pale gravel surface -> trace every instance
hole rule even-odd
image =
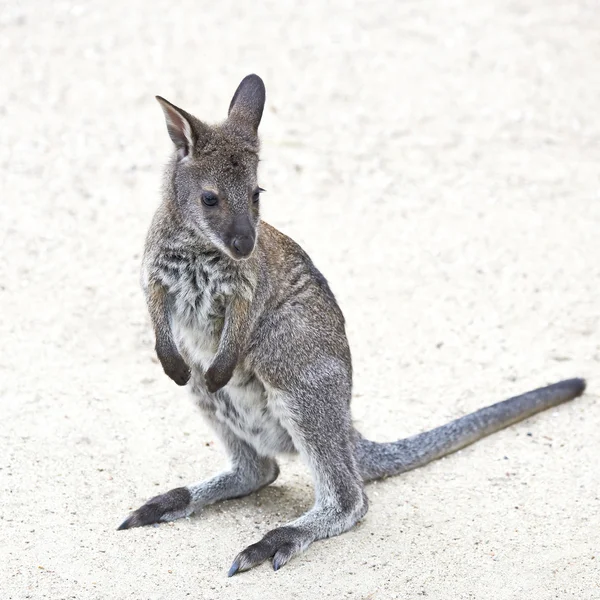
[[[212,1],[56,2],[0,2],[0,159],[2,179],[0,210],[0,398],[0,598],[5,599],[353,598],[596,599],[600,597],[600,410],[596,375],[600,366],[600,8],[597,2],[457,0],[305,3]],[[157,201],[161,167],[171,148],[154,94],[160,94],[208,120],[221,120],[237,83],[249,71],[263,75],[269,96],[263,124],[264,217],[303,244],[329,279],[346,314],[355,363],[354,415],[361,430],[383,441],[418,432],[483,405],[557,379],[578,375],[590,379],[586,397],[512,428],[426,468],[370,486],[371,509],[364,521],[349,534],[317,544],[276,574],[266,565],[229,580],[225,574],[234,555],[269,529],[298,515],[311,504],[311,480],[301,462],[286,459],[277,484],[249,498],[217,505],[191,520],[117,533],[119,521],[151,495],[201,478],[222,468],[223,457],[186,394],[163,376],[153,356],[151,332],[137,279],[143,238]]]

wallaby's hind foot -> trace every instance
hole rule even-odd
[[[171,490],[165,493],[154,497],[141,507],[132,513],[117,529],[122,530],[162,522],[171,521],[180,518],[189,516],[193,511],[191,503],[191,494],[187,487],[179,487]]]
[[[253,463],[249,461],[231,471],[225,472],[205,481],[185,487],[176,488],[151,499],[138,509],[133,512],[117,529],[120,530],[162,522],[166,522],[189,516],[203,507],[221,500],[243,497],[274,482],[279,474],[279,469],[275,460],[262,457]]]
[[[309,545],[311,540],[305,540],[302,532],[292,527],[281,527],[270,531],[258,542],[249,546],[237,555],[232,564],[228,573],[229,577],[252,568],[261,564],[266,560],[273,559],[273,569],[277,570],[286,563],[296,554],[301,552]]]
[[[229,577],[257,566],[268,560],[272,559],[273,569],[276,571],[287,563],[295,556],[305,551],[314,541],[338,535],[352,528],[366,513],[368,509],[368,501],[364,491],[360,489],[360,495],[356,497],[355,503],[351,504],[315,507],[310,511],[289,524],[267,532],[260,541],[249,546],[237,555],[232,564],[228,573]]]

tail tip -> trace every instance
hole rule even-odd
[[[562,381],[559,385],[563,386],[569,389],[573,395],[574,398],[581,396],[584,392],[586,388],[587,384],[586,380],[582,378],[573,378],[566,380]]]

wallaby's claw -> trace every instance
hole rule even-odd
[[[207,370],[205,374],[205,380],[206,386],[209,392],[214,393],[226,385],[230,380],[233,374],[235,368],[235,364],[231,365],[227,364],[222,364],[217,358]]]
[[[220,376],[220,373],[216,372],[212,372],[209,368],[205,375],[205,382],[207,389],[210,393],[214,393],[225,386],[228,382],[230,378],[225,378]]]
[[[123,530],[142,525],[136,522],[136,517],[135,515],[131,515],[121,523],[117,529],[118,530]]]
[[[155,497],[151,499],[141,507],[133,512],[116,530],[121,530],[168,521],[191,515],[191,495],[188,489],[183,487],[173,489],[168,492]]]
[[[175,372],[167,373],[167,374],[177,385],[182,386],[186,385],[190,378],[190,370],[187,366],[183,366]]]
[[[232,564],[228,572],[228,577],[231,577],[236,574],[239,570],[239,562],[236,558]]]
[[[173,355],[164,357],[159,356],[165,374],[174,381],[177,385],[184,386],[189,381],[191,373],[189,368],[181,356],[171,356]]]
[[[302,551],[306,544],[301,532],[297,529],[293,527],[281,527],[267,533],[260,541],[248,547],[237,555],[228,573],[229,578],[237,573],[248,570],[262,563],[266,560],[272,558],[273,560],[273,569],[276,571],[286,564],[295,555]]]

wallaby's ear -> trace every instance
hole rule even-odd
[[[164,113],[168,132],[171,139],[177,148],[180,159],[185,157],[192,152],[194,146],[197,140],[197,135],[192,125],[194,118],[186,112],[172,104],[160,96],[155,96],[160,105]]]
[[[254,73],[245,77],[238,87],[231,101],[228,114],[229,119],[241,125],[251,129],[255,133],[257,132],[261,119],[264,107],[266,94],[264,84],[261,78]]]

